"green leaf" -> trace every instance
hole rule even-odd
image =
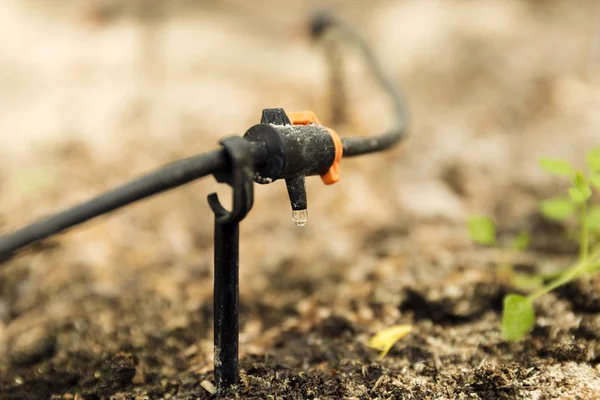
[[[582,172],[577,172],[574,178],[574,183],[575,187],[569,189],[569,193],[571,198],[574,203],[578,204],[582,204],[591,196],[592,192]]]
[[[574,180],[575,188],[581,192],[584,193],[590,189],[589,186],[588,182],[586,181],[585,177],[581,171],[578,171],[575,175]]]
[[[600,148],[594,148],[587,152],[586,157],[587,165],[591,172],[595,172],[600,173]]]
[[[516,250],[521,251],[525,250],[529,245],[531,240],[531,236],[529,233],[525,232],[521,232],[514,238],[512,247]]]
[[[504,304],[502,320],[502,334],[505,339],[511,341],[516,341],[522,338],[533,328],[535,321],[535,313],[532,300],[523,296],[515,294],[509,294],[504,299]]]
[[[568,198],[554,198],[552,199],[545,200],[540,203],[540,211],[543,216],[551,220],[556,220],[561,221],[569,217],[575,213],[575,207],[572,201]]]
[[[592,185],[598,189],[600,189],[600,172],[595,172],[597,173],[592,173],[592,175],[590,175],[590,181]]]
[[[493,222],[490,218],[483,216],[473,216],[469,218],[468,227],[470,235],[472,241],[478,244],[489,245],[493,245],[496,241],[496,237],[495,226]]]
[[[589,230],[593,232],[600,233],[600,205],[595,205],[590,208],[588,214],[588,224]]]
[[[539,161],[540,166],[545,170],[555,175],[572,177],[575,173],[575,171],[571,164],[568,161],[559,159],[542,158]]]
[[[572,201],[576,204],[583,204],[585,201],[586,200],[582,194],[575,188],[570,188],[569,190],[569,194],[571,198]]]

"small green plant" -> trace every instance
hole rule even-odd
[[[505,339],[513,341],[521,339],[533,328],[535,321],[535,312],[533,304],[536,299],[560,286],[586,275],[600,271],[600,245],[599,241],[600,231],[600,205],[589,204],[594,189],[600,189],[600,147],[587,152],[586,159],[589,174],[577,170],[566,160],[542,159],[539,164],[547,171],[553,174],[570,178],[571,186],[568,190],[569,197],[554,198],[543,201],[540,205],[540,211],[547,218],[554,220],[563,221],[575,217],[579,224],[579,260],[546,285],[540,288],[527,296],[512,294],[505,296],[504,303],[502,325],[502,333]]]
[[[600,250],[595,252],[584,261],[577,263],[566,270],[558,277],[545,286],[526,296],[515,294],[509,294],[504,298],[502,324],[502,333],[505,339],[512,341],[520,340],[533,328],[535,320],[535,314],[533,303],[539,297],[567,283],[577,279],[584,275],[600,271]]]
[[[587,174],[578,170],[565,160],[549,159],[540,160],[541,167],[552,174],[569,178],[572,186],[568,189],[568,196],[549,199],[540,202],[540,212],[548,219],[564,222],[575,220],[578,230],[576,237],[579,243],[579,258],[576,263],[556,276],[544,285],[544,277],[529,276],[538,288],[528,295],[510,294],[505,297],[504,302],[502,322],[502,333],[505,339],[512,341],[520,340],[533,328],[535,321],[534,301],[541,296],[567,283],[585,275],[600,272],[600,204],[592,204],[593,190],[600,190],[600,148],[595,148],[586,154]],[[495,228],[492,222],[484,217],[474,217],[469,222],[469,229],[472,239],[477,243],[491,245],[495,244]],[[528,243],[528,236],[514,239],[519,243]],[[516,288],[524,285],[518,285],[518,278],[515,274],[512,278]]]
[[[547,171],[555,175],[567,177],[571,180],[572,186],[568,190],[569,197],[558,197],[542,201],[540,205],[540,211],[547,219],[564,222],[576,217],[579,224],[579,232],[576,236],[579,242],[580,254],[580,261],[586,260],[591,247],[600,241],[600,204],[589,204],[592,196],[592,188],[600,189],[600,147],[587,152],[586,158],[588,169],[587,177],[583,171],[578,171],[565,160],[542,159],[539,164]]]

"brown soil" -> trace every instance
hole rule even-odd
[[[475,246],[469,241],[464,222],[471,212],[485,213],[496,218],[501,244],[523,230],[534,234],[529,251],[512,257],[521,272],[547,272],[563,268],[576,258],[577,247],[565,237],[564,228],[542,220],[535,209],[538,200],[562,191],[562,185],[536,168],[538,156],[561,156],[580,164],[584,150],[599,142],[600,71],[597,56],[598,8],[594,2],[393,2],[332,2],[364,32],[407,92],[414,120],[412,139],[403,150],[344,162],[342,183],[324,188],[316,179],[309,182],[310,221],[304,229],[293,227],[283,185],[258,186],[255,208],[242,225],[240,342],[241,384],[225,398],[268,399],[600,399],[600,278],[588,277],[538,299],[536,328],[517,344],[503,341],[500,331],[502,296],[515,291],[497,268],[505,253]],[[301,1],[264,1],[263,8],[250,8],[243,1],[209,2],[175,1],[156,15],[110,1],[80,2],[63,0],[50,10],[35,1],[0,12],[0,20],[14,37],[32,38],[30,58],[3,63],[7,77],[31,77],[31,82],[0,79],[0,99],[22,99],[13,106],[23,113],[1,126],[15,135],[2,138],[5,155],[0,162],[0,229],[8,231],[39,216],[91,196],[165,162],[214,148],[217,137],[243,131],[256,122],[262,107],[313,108],[327,121],[326,79],[319,51],[308,46],[301,22],[309,8]],[[216,186],[210,178],[119,212],[55,238],[4,264],[0,270],[0,399],[211,399],[212,373],[212,216],[203,199]],[[347,89],[351,117],[338,131],[361,132],[386,128],[385,105],[350,50],[348,72],[354,79]],[[373,334],[394,324],[413,324],[413,332],[399,341],[383,359],[365,344]],[[139,61],[118,50],[132,38],[130,29],[140,27]],[[141,87],[130,98],[118,91],[137,78]],[[80,59],[59,52],[66,37]],[[46,105],[63,116],[59,123],[43,116]],[[42,43],[52,46],[54,57],[43,58]],[[61,107],[52,102],[62,92],[68,93]],[[127,97],[126,106],[111,97],[114,92]],[[44,28],[35,37],[32,23]],[[30,15],[30,26],[18,18]]]
[[[537,306],[538,320],[534,330],[523,342],[509,344],[499,334],[501,299],[508,288],[487,269],[466,264],[454,266],[455,272],[435,263],[415,265],[421,278],[390,284],[390,277],[375,271],[357,282],[348,282],[342,273],[351,265],[337,265],[320,279],[308,280],[302,276],[303,262],[287,262],[272,281],[265,296],[252,299],[242,298],[242,341],[241,384],[228,398],[416,398],[470,398],[493,399],[537,398],[571,398],[572,392],[583,398],[594,398],[600,382],[598,378],[600,319],[591,307],[599,307],[588,286],[596,283],[586,281],[565,287],[563,291],[544,297]],[[94,289],[94,283],[83,277],[54,294],[68,304],[62,319],[54,318],[47,299],[31,306],[30,316],[46,309],[48,313],[27,322],[12,339],[2,371],[2,399],[78,398],[83,399],[214,398],[200,383],[212,380],[209,364],[212,310],[208,301],[193,307],[186,306],[185,296],[168,301],[150,289],[142,290],[134,285],[115,293]],[[364,344],[367,337],[383,325],[381,320],[413,324],[416,330],[397,344],[384,359]],[[399,258],[381,254],[373,258],[378,263],[397,263]],[[18,300],[5,284],[2,296],[9,304]],[[395,233],[374,233],[382,240],[404,237]],[[410,259],[401,259],[401,264],[411,264]],[[15,274],[14,266],[3,273]],[[383,252],[381,248],[373,247],[372,252]],[[436,277],[424,280],[422,274]],[[406,265],[403,274],[411,275]],[[22,321],[23,315],[12,315]],[[210,281],[210,277],[195,278]]]

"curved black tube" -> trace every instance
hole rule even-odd
[[[4,258],[9,256],[18,249],[82,223],[88,220],[134,202],[169,189],[174,188],[207,175],[226,170],[228,165],[228,161],[224,150],[220,149],[175,162],[101,195],[86,202],[33,223],[12,233],[0,237],[0,258]]]
[[[344,157],[350,157],[384,150],[390,148],[406,136],[409,117],[406,104],[400,91],[394,81],[384,70],[374,54],[365,41],[352,26],[338,18],[326,12],[322,12],[314,15],[311,21],[311,31],[313,38],[318,39],[330,28],[339,28],[346,37],[357,45],[372,72],[383,89],[387,92],[393,105],[395,114],[394,123],[391,129],[378,135],[365,137],[352,137],[342,138]]]
[[[0,237],[0,260],[9,257],[16,251],[28,245],[96,217],[150,196],[179,186],[207,175],[229,171],[230,163],[224,150],[220,149],[172,163],[122,186],[94,198],[86,202],[48,217],[9,234]],[[352,27],[328,14],[319,14],[311,20],[312,33],[315,38],[331,27],[339,27],[359,48],[380,84],[389,95],[394,105],[395,123],[391,130],[376,136],[343,138],[344,157],[354,156],[384,150],[394,145],[404,137],[407,123],[407,114],[402,96],[393,81],[384,71],[366,43]],[[268,156],[265,149],[256,148],[254,161],[256,165],[264,162]]]

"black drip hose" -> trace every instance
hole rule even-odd
[[[191,181],[213,173],[226,170],[228,162],[223,149],[199,155],[175,162],[143,176],[88,201],[48,217],[9,234],[0,237],[0,257],[6,257],[21,248],[98,216],[147,197],[182,185]]]
[[[223,149],[198,155],[170,164],[81,204],[35,222],[19,230],[0,237],[0,260],[9,258],[17,250],[96,217],[110,212],[116,209],[161,192],[177,187],[204,176],[230,170],[230,164]],[[396,117],[394,126],[389,131],[376,136],[343,138],[343,156],[348,157],[385,150],[400,141],[405,133],[407,122],[406,108],[402,96],[391,78],[385,73],[371,50],[362,38],[350,25],[323,12],[310,20],[313,37],[317,38],[329,28],[338,27],[346,36],[358,46],[382,88],[388,93],[393,103]],[[255,161],[258,165],[264,162],[268,155],[256,148]]]
[[[400,90],[391,77],[387,74],[366,42],[351,25],[329,13],[322,12],[315,15],[311,20],[311,33],[314,39],[319,39],[327,30],[337,27],[346,38],[357,45],[367,64],[382,88],[388,95],[393,105],[394,117],[394,123],[391,129],[378,135],[371,135],[367,137],[352,137],[342,138],[343,152],[343,157],[351,157],[384,150],[390,148],[405,137],[409,118],[406,104]]]

